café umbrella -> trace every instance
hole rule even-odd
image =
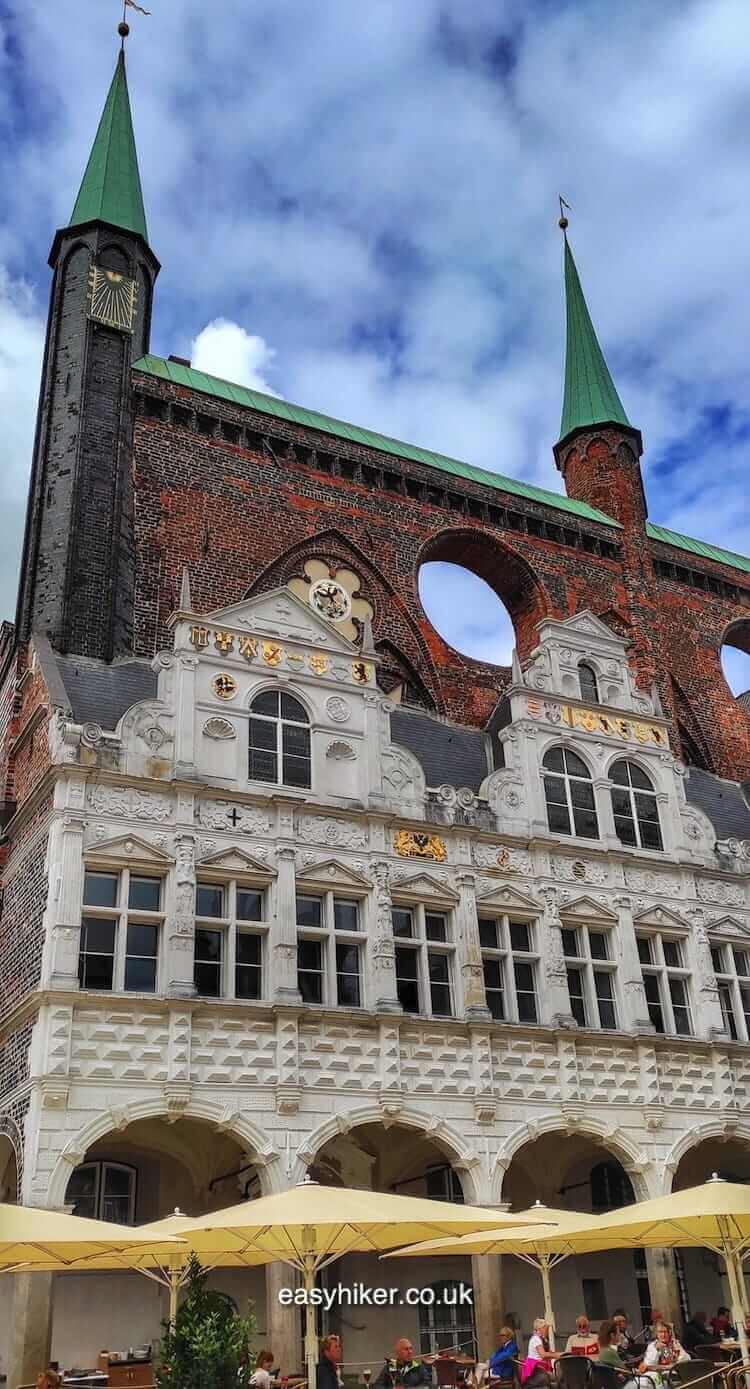
[[[486,1208],[415,1197],[319,1185],[308,1178],[295,1187],[192,1219],[178,1214],[140,1229],[152,1237],[179,1232],[184,1252],[159,1262],[149,1255],[91,1259],[77,1265],[78,1269],[135,1268],[170,1286],[170,1317],[176,1314],[177,1298],[192,1253],[204,1267],[261,1265],[281,1260],[300,1274],[305,1292],[305,1354],[308,1383],[314,1386],[317,1357],[314,1310],[309,1300],[318,1272],[344,1254],[371,1251],[377,1253],[419,1240],[520,1224],[521,1217]]]
[[[142,1253],[145,1247],[156,1256],[168,1256],[170,1251],[180,1248],[179,1240],[165,1232],[155,1237],[135,1228],[80,1217],[39,1207],[27,1207],[20,1205],[0,1204],[0,1271],[31,1271],[54,1267],[60,1270],[78,1265],[82,1260],[123,1254],[137,1247]]]
[[[549,1208],[538,1200],[530,1208],[512,1214],[524,1225],[507,1230],[498,1230],[428,1241],[385,1255],[384,1258],[401,1258],[434,1255],[460,1255],[511,1254],[538,1269],[542,1280],[545,1319],[550,1327],[550,1343],[553,1350],[555,1326],[551,1290],[551,1270],[578,1250],[564,1243],[567,1230],[579,1231],[587,1224],[595,1231],[602,1225],[600,1218],[573,1211]],[[533,1222],[549,1222],[535,1226]]]

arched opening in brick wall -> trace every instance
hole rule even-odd
[[[750,712],[750,619],[744,619],[731,625],[725,634],[721,650],[721,663],[725,679],[736,699]]]
[[[536,625],[547,613],[548,605],[540,585],[529,566],[512,551],[498,544],[495,538],[476,531],[449,531],[438,535],[425,546],[420,554],[417,577],[420,600],[430,623],[447,644],[460,653],[487,664],[508,668],[514,644],[525,655],[536,643]]]

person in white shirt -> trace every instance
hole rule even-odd
[[[566,1354],[584,1355],[594,1357],[598,1355],[599,1347],[598,1336],[592,1332],[587,1315],[579,1315],[576,1320],[576,1332],[569,1336],[566,1343]]]
[[[548,1389],[551,1384],[553,1371],[553,1361],[559,1357],[559,1353],[549,1349],[549,1326],[545,1318],[536,1318],[533,1324],[533,1331],[528,1343],[527,1358],[522,1368],[521,1378],[524,1389]]]
[[[256,1389],[272,1389],[271,1369],[274,1362],[273,1352],[269,1350],[259,1350],[256,1359],[256,1367],[251,1377],[250,1383]]]
[[[690,1356],[675,1337],[671,1325],[661,1324],[656,1328],[655,1337],[648,1345],[639,1372],[647,1375],[657,1386],[661,1385],[663,1375],[676,1364],[690,1360]]]

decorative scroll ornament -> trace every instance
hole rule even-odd
[[[394,844],[395,852],[402,857],[427,859],[441,863],[447,860],[447,848],[444,840],[437,836],[411,832],[406,830],[401,830],[396,833]]]

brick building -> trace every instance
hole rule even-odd
[[[546,491],[300,408],[148,353],[157,260],[149,243],[122,55],[69,225],[54,236],[51,299],[16,622],[2,630],[0,708],[3,821],[0,938],[0,1197],[140,1223],[180,1206],[193,1214],[317,1174],[322,1180],[475,1201],[599,1210],[721,1172],[750,1179],[750,807],[750,714],[728,691],[719,661],[722,642],[749,645],[750,560],[650,523],[640,472],[641,433],[628,421],[596,338],[566,239],[567,331],[562,435],[553,450],[566,495]],[[0,1302],[0,1360],[13,1384],[31,1379],[51,1342],[56,1360],[92,1362],[98,1351],[156,1337],[164,1310],[153,1287],[135,1273],[58,1279],[17,1276]],[[375,1364],[398,1328],[428,1347],[478,1338],[485,1351],[506,1311],[527,1327],[540,1308],[532,1272],[514,1259],[450,1260],[406,1270],[426,1283],[471,1279],[476,1320],[437,1322],[429,1308],[359,1320],[339,1314],[348,1365]],[[652,1252],[579,1259],[557,1286],[559,1326],[622,1304],[637,1323],[642,1310],[725,1300],[718,1269],[701,1255]],[[511,668],[473,661],[446,646],[421,609],[416,578],[428,560],[452,560],[487,580],[512,616],[517,646]],[[259,1324],[283,1365],[300,1359],[296,1313],[277,1304],[285,1270],[216,1276],[221,1287],[256,1300]],[[347,1259],[335,1276],[402,1282],[362,1257]]]

